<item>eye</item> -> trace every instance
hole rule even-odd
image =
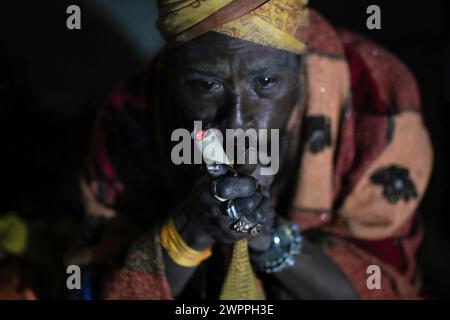
[[[256,86],[260,89],[269,89],[275,86],[278,80],[276,77],[266,76],[262,77],[260,77],[256,79]]]
[[[222,89],[222,84],[218,82],[209,80],[194,80],[192,82],[195,88],[202,90],[202,91],[211,92],[211,93],[216,92]]]

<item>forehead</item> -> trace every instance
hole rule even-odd
[[[279,69],[291,68],[297,61],[296,55],[292,53],[261,45],[251,42],[213,32],[208,32],[177,49],[178,60],[182,67],[209,68],[213,67],[223,69],[228,69],[233,66],[238,67],[241,71],[246,70],[253,70],[266,68]]]

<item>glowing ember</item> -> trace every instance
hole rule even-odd
[[[201,130],[197,132],[196,135],[196,139],[199,140],[203,140],[205,137],[206,131]]]

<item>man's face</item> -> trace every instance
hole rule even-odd
[[[284,140],[286,123],[299,97],[299,57],[294,54],[223,35],[210,32],[181,47],[176,52],[176,98],[178,106],[185,115],[188,124],[197,121],[202,121],[202,129],[221,129],[228,157],[236,164],[260,164],[260,175],[273,176],[277,173],[283,158],[287,157],[286,150],[280,154],[280,146],[284,144]],[[244,139],[229,134],[227,129],[241,129],[246,132],[254,132],[251,139]],[[278,129],[266,131],[257,131],[260,129]],[[238,131],[231,130],[235,135]]]
[[[210,32],[177,49],[176,57],[177,69],[177,96],[178,104],[189,120],[201,120],[218,129],[278,129],[283,130],[293,107],[297,103],[299,92],[299,58],[294,54],[212,32]]]

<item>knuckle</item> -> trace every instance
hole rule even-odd
[[[256,188],[256,184],[254,178],[250,177],[222,177],[217,179],[214,183],[213,188],[217,196],[229,199],[234,198],[245,196],[250,196],[255,192]]]

